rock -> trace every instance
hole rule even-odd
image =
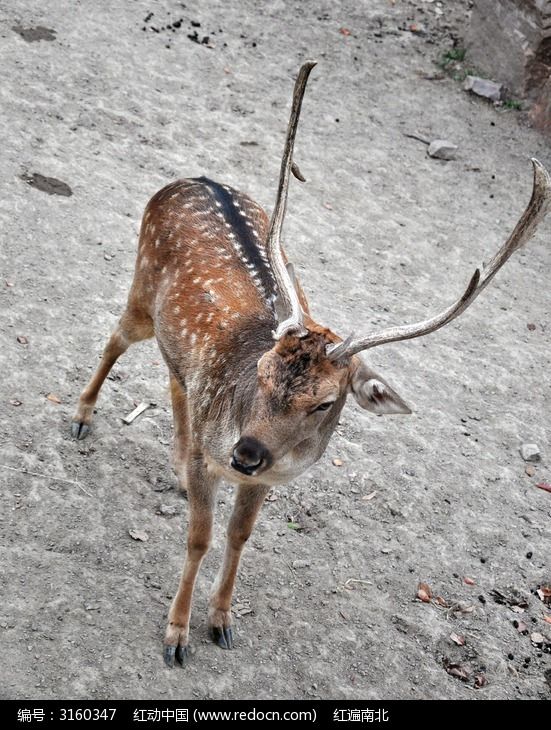
[[[532,443],[522,444],[520,449],[520,453],[524,461],[529,462],[539,462],[541,459],[541,454],[539,449],[537,445]]]
[[[132,539],[137,541],[141,541],[145,542],[149,539],[148,535],[145,531],[141,530],[133,529],[129,529],[128,532]]]
[[[465,91],[470,91],[478,95],[488,99],[494,102],[500,101],[504,90],[503,85],[489,80],[474,76],[467,76],[465,80],[464,87]]]
[[[427,152],[429,156],[440,159],[451,160],[455,158],[455,154],[458,148],[456,145],[446,140],[436,139],[429,144]]]
[[[310,566],[310,562],[307,560],[298,559],[293,561],[292,566],[292,567],[296,569],[300,569],[305,568]]]
[[[166,516],[171,516],[176,515],[180,513],[180,509],[179,505],[171,505],[161,504],[158,510],[159,514]]]

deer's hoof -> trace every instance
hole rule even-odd
[[[83,440],[88,434],[91,428],[85,423],[81,422],[73,421],[71,425],[71,434],[74,439],[79,440]]]
[[[170,668],[174,667],[175,661],[183,667],[188,662],[189,654],[187,645],[185,646],[175,646],[165,645],[163,655],[165,664]]]
[[[224,649],[233,649],[233,638],[232,631],[231,627],[225,628],[224,627],[220,628],[215,626],[211,626],[209,630],[212,640],[219,646]]]

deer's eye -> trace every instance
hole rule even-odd
[[[315,408],[313,412],[326,411],[333,405],[334,401],[330,401],[321,404]]]

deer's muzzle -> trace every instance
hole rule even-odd
[[[259,441],[252,437],[245,436],[240,439],[234,447],[231,462],[231,467],[246,475],[250,476],[267,469],[272,464],[272,457],[268,449]]]

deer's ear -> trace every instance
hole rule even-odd
[[[378,414],[412,414],[411,410],[403,400],[389,384],[369,368],[358,357],[354,357],[351,366],[352,370],[350,382],[350,391],[360,406],[366,410]]]

